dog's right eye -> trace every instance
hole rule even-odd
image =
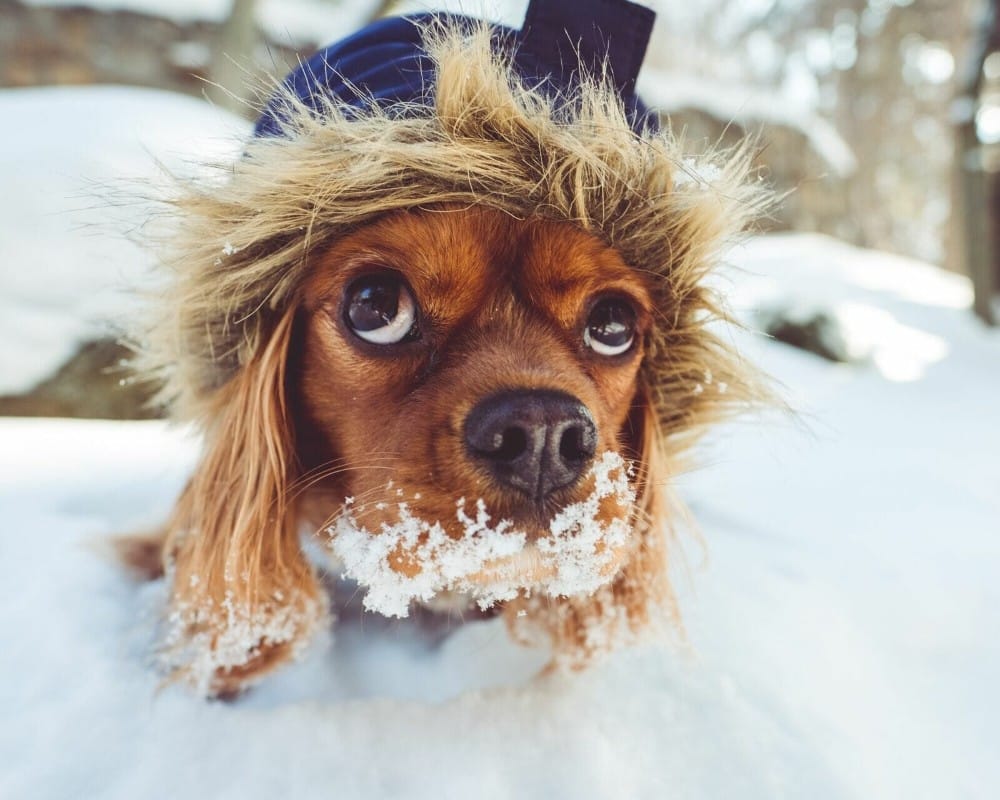
[[[417,338],[417,308],[411,292],[399,275],[392,273],[378,273],[359,278],[350,284],[345,295],[344,319],[350,330],[363,340],[377,344],[393,344]]]
[[[583,335],[584,343],[595,352],[604,356],[616,356],[625,353],[632,347],[636,334],[636,313],[632,305],[624,299],[609,297],[601,300],[591,309]]]

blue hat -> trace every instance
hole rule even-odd
[[[580,79],[580,67],[589,75],[607,75],[620,96],[632,127],[637,131],[657,124],[635,93],[635,81],[646,50],[655,15],[651,10],[625,0],[530,0],[523,27],[518,31],[498,25],[493,30],[494,49],[511,52],[513,65],[522,79],[551,95],[569,95]],[[399,103],[431,104],[434,74],[432,62],[424,47],[422,32],[437,20],[473,27],[477,21],[460,15],[427,13],[379,20],[351,36],[321,50],[286,76],[283,86],[316,111],[332,98],[349,108],[363,109],[374,104],[388,108]],[[270,102],[255,124],[254,136],[281,136],[280,103]]]

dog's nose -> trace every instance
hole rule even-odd
[[[555,490],[575,483],[593,459],[597,442],[597,431],[591,414],[581,402],[568,394],[546,390],[521,390],[504,392],[482,399],[468,414],[465,424],[466,449],[473,458],[487,466],[499,482],[527,493],[537,501],[541,501]]]

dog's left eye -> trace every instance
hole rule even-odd
[[[358,278],[347,288],[344,316],[347,325],[360,339],[377,344],[391,344],[417,338],[416,317],[416,304],[410,291],[400,276],[393,273],[379,273]]]
[[[627,352],[634,342],[636,327],[636,313],[631,304],[621,298],[606,298],[599,301],[590,312],[583,335],[584,343],[596,353],[606,356],[614,356]]]

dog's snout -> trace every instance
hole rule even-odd
[[[465,421],[465,441],[468,452],[476,460],[486,465],[501,484],[520,490],[539,502],[556,490],[576,482],[593,459],[597,442],[597,432],[591,413],[578,399],[560,392],[543,390],[524,390],[499,393],[486,398],[473,407]]]

